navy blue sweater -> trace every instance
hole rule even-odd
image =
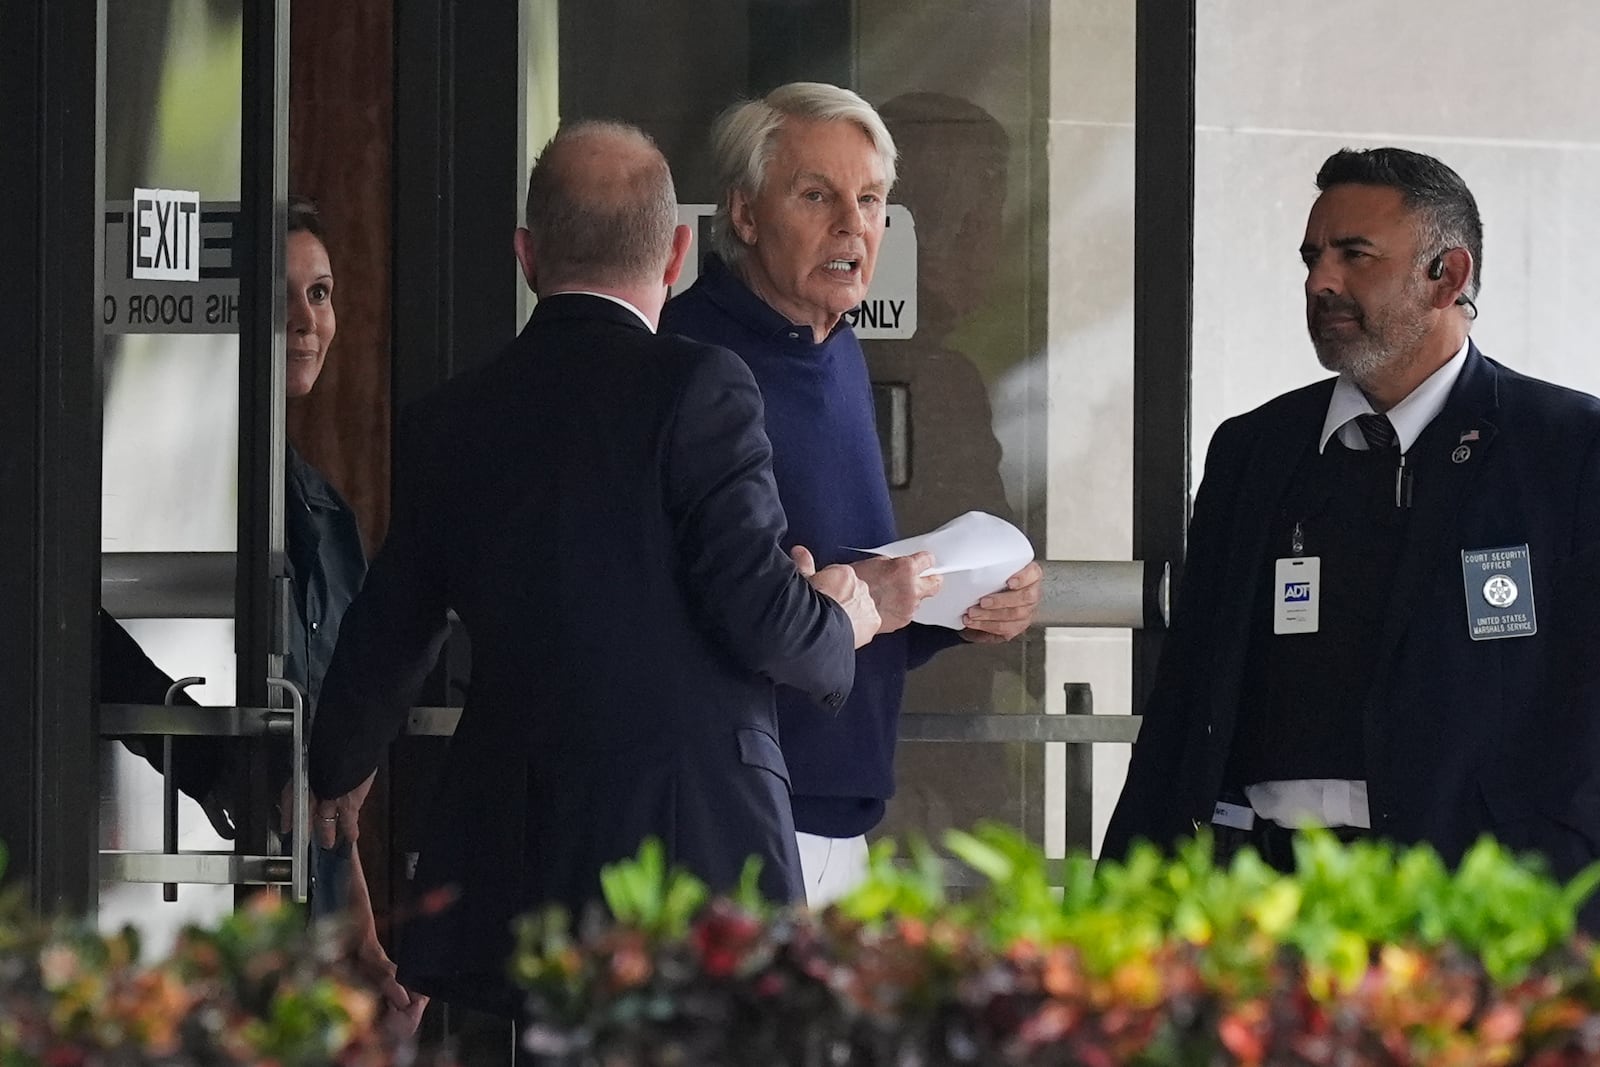
[[[731,349],[747,362],[761,389],[777,487],[789,523],[785,548],[799,543],[812,551],[819,567],[864,558],[852,549],[872,547],[898,539],[876,429],[871,387],[860,343],[843,321],[819,344],[809,326],[796,325],[764,302],[713,255],[693,287],[667,303],[660,329]],[[854,688],[838,713],[827,712],[793,689],[778,689],[780,744],[790,771],[795,825],[802,832],[843,838],[866,832],[880,820],[894,788],[893,760],[906,671],[961,639],[953,630],[915,625],[878,637],[858,652]]]

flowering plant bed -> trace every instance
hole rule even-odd
[[[876,847],[869,882],[823,913],[763,904],[751,868],[741,891],[714,901],[693,877],[667,870],[656,845],[605,872],[606,919],[592,914],[575,930],[559,911],[522,920],[510,974],[528,992],[526,1046],[551,1067],[1034,1065],[1600,1065],[1600,951],[1575,929],[1575,908],[1600,880],[1594,869],[1564,887],[1486,841],[1450,870],[1430,851],[1309,836],[1298,844],[1298,872],[1279,875],[1249,852],[1217,868],[1203,839],[1168,858],[1147,849],[1118,864],[1071,857],[1055,868],[1011,831],[991,826],[948,836],[947,849],[975,872],[982,887],[957,899],[946,895],[943,862],[919,843],[897,862],[890,844]],[[307,930],[300,912],[264,896],[210,930],[188,929],[168,959],[142,964],[132,931],[104,937],[79,922],[30,919],[15,890],[0,898],[0,1067],[142,1064],[411,1065],[445,1062],[383,1028],[378,998],[348,959],[335,930]]]
[[[212,929],[188,928],[168,958],[154,963],[141,963],[138,936],[131,928],[107,937],[82,921],[40,921],[26,914],[18,886],[0,894],[0,1066],[9,1067],[145,1064],[196,1065],[274,1064],[288,1067],[379,1065],[418,1062],[408,1040],[379,1025],[379,999],[345,956],[339,930],[307,930],[303,912],[263,893]],[[0,846],[0,873],[6,857]]]
[[[993,827],[947,839],[949,850],[982,875],[983,888],[959,900],[947,898],[940,861],[920,845],[900,864],[880,846],[867,885],[822,914],[763,906],[752,887],[709,904],[698,881],[664,869],[659,848],[608,871],[605,888],[614,922],[586,921],[575,934],[559,911],[523,921],[511,973],[529,994],[527,1045],[552,1065],[658,1065],[1235,1064],[1600,1064],[1600,954],[1574,930],[1575,908],[1600,879],[1596,870],[1563,887],[1486,841],[1451,871],[1430,851],[1312,836],[1299,843],[1297,874],[1281,875],[1247,852],[1224,869],[1212,865],[1209,841],[1192,842],[1171,859],[1145,849],[1121,864],[1069,858],[1054,889],[1042,854],[1009,831]]]

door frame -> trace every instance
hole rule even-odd
[[[1171,565],[1174,595],[1181,581],[1190,503],[1190,455],[1194,246],[1196,0],[1138,0],[1135,72],[1134,365],[1133,420],[1133,559]],[[1149,625],[1133,632],[1132,711],[1141,713],[1152,690],[1165,627]],[[1149,604],[1146,618],[1159,618]]]
[[[0,248],[0,283],[14,312],[5,349],[5,387],[0,389],[0,495],[7,507],[0,529],[0,821],[0,836],[11,853],[6,880],[26,883],[33,906],[44,912],[93,910],[96,882],[98,740],[93,646],[100,565],[100,428],[99,312],[102,245],[97,206],[103,162],[103,116],[98,91],[105,3],[56,3],[49,0],[0,0],[0,99],[7,101],[0,113]]]
[[[17,311],[6,348],[6,387],[0,390],[0,496],[8,505],[0,526],[0,818],[0,839],[10,852],[6,881],[26,884],[31,904],[42,913],[94,914],[99,888],[99,761],[98,610],[101,570],[103,203],[106,3],[0,0],[0,98],[8,103],[0,112],[0,248],[0,281]],[[245,269],[241,292],[239,615],[255,622],[241,627],[238,704],[268,705],[265,677],[283,638],[274,610],[282,597],[273,578],[284,573],[282,542],[284,297],[281,283],[287,148],[288,0],[241,0],[244,25],[242,164],[244,210],[236,237]]]
[[[33,904],[45,910],[92,911],[97,893],[98,759],[96,612],[99,594],[102,236],[97,221],[103,165],[104,117],[98,90],[103,73],[105,1],[0,0],[0,97],[9,103],[0,113],[0,248],[0,282],[20,313],[13,325],[0,404],[0,492],[7,503],[0,536],[0,836],[12,854],[6,880],[26,882]],[[516,278],[480,251],[506,241],[520,175],[505,146],[516,143],[516,5],[457,5],[441,0],[395,0],[396,52],[394,394],[397,409],[510,335]],[[1193,243],[1195,0],[1137,0],[1133,552],[1136,558],[1181,564],[1188,511]],[[273,34],[246,33],[245,92],[272,81],[275,106],[265,110],[245,96],[244,158],[273,158],[271,181],[246,164],[242,241],[262,232],[273,263],[242,281],[242,347],[260,352],[282,344],[281,243],[285,171],[280,127],[287,117],[287,0],[244,0],[249,27],[268,17],[279,20]],[[241,605],[257,623],[241,637],[252,664],[271,654],[271,576],[280,573],[282,543],[244,535],[282,512],[281,496],[241,506]],[[266,469],[282,456],[281,420],[252,401],[241,447],[241,484],[282,488]],[[1134,699],[1141,707],[1152,682],[1162,634],[1148,628],[1134,634]],[[272,359],[243,355],[241,402],[283,375]],[[255,701],[253,671],[240,670],[240,704]],[[463,187],[475,180],[489,183],[482,197]]]

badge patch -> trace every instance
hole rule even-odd
[[[1483,590],[1484,599],[1494,608],[1507,608],[1516,601],[1519,591],[1514,581],[1503,575],[1496,575],[1485,582]]]
[[[1297,557],[1280,558],[1276,562],[1273,590],[1274,630],[1275,635],[1309,633],[1317,633],[1319,626],[1320,581],[1320,557]]]
[[[1252,829],[1256,818],[1254,810],[1247,806],[1219,800],[1215,804],[1212,820],[1213,824],[1247,831]]]
[[[1461,552],[1466,603],[1470,637],[1474,640],[1487,640],[1534,635],[1537,629],[1529,545],[1521,545]]]

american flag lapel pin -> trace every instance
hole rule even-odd
[[[1471,429],[1463,432],[1460,436],[1458,444],[1463,444],[1469,442],[1477,441],[1481,438],[1478,429]]]

